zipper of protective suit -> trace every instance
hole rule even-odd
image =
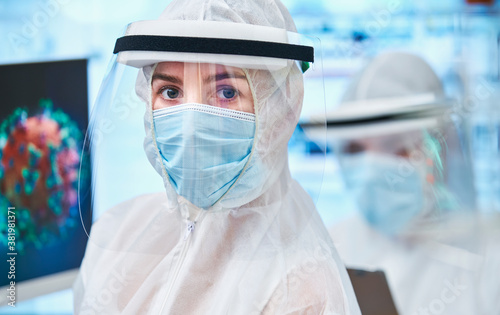
[[[162,304],[159,314],[162,314],[166,303],[168,299],[175,284],[177,278],[180,271],[185,258],[190,244],[191,236],[196,227],[196,223],[200,221],[206,210],[201,210],[197,217],[192,221],[188,219],[186,226],[186,231],[184,237],[182,241],[183,245],[178,263],[176,265],[174,274],[172,276],[172,280],[170,284],[169,288]]]

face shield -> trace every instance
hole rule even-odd
[[[386,52],[378,56],[353,78],[344,95],[340,106],[327,113],[327,139],[334,151],[347,192],[351,195],[356,209],[367,224],[384,234],[393,236],[402,233],[413,233],[419,229],[420,224],[452,212],[466,211],[474,208],[475,199],[467,135],[456,123],[452,114],[457,102],[444,96],[442,84],[430,66],[418,56],[399,52]],[[304,127],[311,138],[321,136],[321,122],[317,125],[312,118]]]
[[[380,117],[368,122],[353,121],[331,122],[330,136],[334,139],[335,152],[338,158],[341,173],[347,190],[354,200],[357,209],[368,225],[385,235],[391,236],[418,233],[423,226],[439,221],[445,217],[474,210],[474,189],[472,182],[469,153],[465,139],[458,132],[452,120],[446,114],[446,105],[430,110],[425,110],[388,117]]]
[[[352,102],[351,106],[341,107],[327,114],[327,135],[328,143],[334,152],[346,190],[354,200],[356,208],[365,220],[385,234],[394,235],[406,231],[415,218],[426,219],[435,218],[435,215],[444,213],[445,209],[470,209],[474,201],[471,183],[471,177],[466,139],[460,138],[451,118],[447,114],[451,108],[449,101],[426,97],[428,102],[412,104],[406,107],[392,106],[390,102],[376,101],[386,105],[377,109],[365,102]],[[321,124],[317,126],[313,121],[302,125],[311,138],[319,137],[322,131]],[[457,186],[458,174],[461,178]]]
[[[138,21],[129,25],[124,36],[117,40],[113,58],[92,112],[85,147],[91,157],[93,176],[93,208],[95,221],[106,209],[118,206],[122,202],[147,193],[166,192],[166,207],[172,209],[180,202],[186,202],[198,208],[215,211],[225,208],[235,208],[251,202],[263,194],[287,167],[287,144],[299,119],[303,101],[309,99],[324,105],[323,95],[307,96],[304,90],[304,76],[322,77],[317,40],[278,28],[236,23],[208,21]]]

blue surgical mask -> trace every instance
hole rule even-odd
[[[243,170],[250,157],[255,131],[255,114],[248,113],[200,104],[184,104],[152,111],[153,117],[156,142],[170,181],[176,192],[200,208],[208,208],[216,203],[229,189],[235,182]]]
[[[342,166],[347,187],[352,192],[359,211],[369,224],[380,232],[389,235],[394,235],[404,230],[413,219],[423,211],[424,200],[422,176],[417,168],[409,163],[406,159],[388,155],[382,155],[371,153],[359,153],[346,158]]]

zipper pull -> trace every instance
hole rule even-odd
[[[187,230],[185,235],[184,240],[188,240],[187,239],[189,235],[195,228],[196,221],[192,221],[188,220],[187,223]]]

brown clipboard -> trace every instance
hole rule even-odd
[[[347,268],[348,273],[362,314],[365,315],[398,315],[398,312],[394,303],[387,280],[383,271],[366,271],[364,270]]]

